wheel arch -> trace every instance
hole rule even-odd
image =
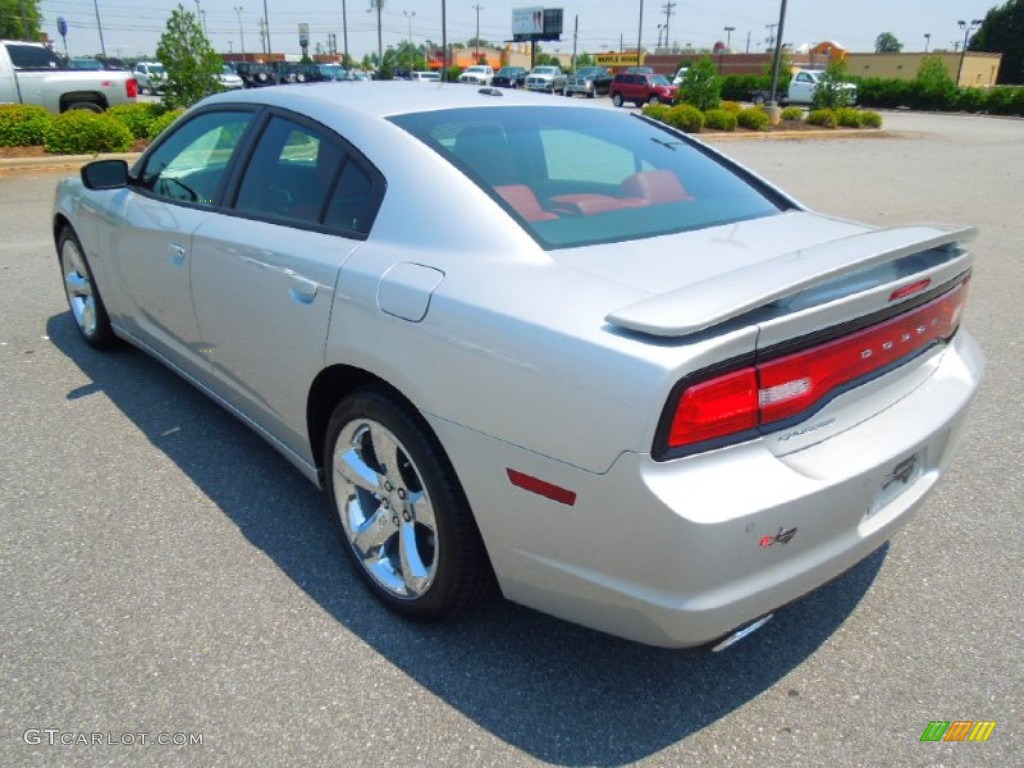
[[[315,378],[309,390],[306,413],[307,423],[307,432],[314,464],[322,477],[324,462],[324,444],[331,415],[339,402],[357,389],[368,387],[379,389],[400,400],[419,414],[419,411],[409,398],[392,385],[379,376],[364,369],[344,364],[336,364],[323,369]]]
[[[62,213],[55,213],[53,220],[53,230],[52,230],[55,248],[58,244],[61,231],[65,228],[69,228],[74,232],[74,228],[69,219]]]
[[[95,104],[105,111],[110,107],[106,97],[102,92],[86,91],[79,91],[65,93],[61,95],[59,105],[62,113],[68,110],[73,104],[85,102],[90,102]]]

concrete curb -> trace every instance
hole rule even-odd
[[[41,157],[0,158],[0,169],[17,169],[21,168],[34,169],[52,167],[57,168],[71,166],[80,166],[97,159],[123,159],[130,164],[136,160],[141,154],[136,152],[130,153],[93,154],[85,155],[53,155]]]

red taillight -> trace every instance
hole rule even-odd
[[[133,78],[129,78],[126,82],[126,94],[128,98],[136,98],[138,95],[138,84],[137,80]]]
[[[710,440],[734,433],[755,428],[758,424],[758,411],[757,406],[758,390],[756,370],[752,367],[730,373],[689,387],[681,394],[672,422],[669,438],[669,447],[675,447]]]
[[[667,439],[667,449],[671,450],[737,435],[759,427],[768,427],[797,418],[810,412],[842,390],[872,374],[893,366],[936,342],[950,338],[957,328],[966,299],[967,280],[943,295],[910,311],[878,324],[831,341],[721,375],[692,385],[682,392],[676,405]]]

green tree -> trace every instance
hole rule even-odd
[[[0,39],[40,41],[42,35],[41,24],[42,18],[39,8],[39,0],[0,0]]]
[[[914,82],[917,95],[916,102],[913,106],[924,109],[947,109],[952,104],[958,89],[954,79],[947,69],[942,57],[937,55],[927,55],[921,61]]]
[[[584,67],[590,67],[595,66],[595,62],[592,56],[588,53],[584,52],[577,55],[575,62],[575,65],[577,70]]]
[[[206,96],[222,90],[218,77],[223,65],[221,58],[213,49],[194,14],[179,4],[172,12],[157,47],[156,54],[166,70],[167,81],[162,102],[169,109],[190,106]]]
[[[721,95],[722,81],[718,74],[717,67],[711,56],[703,56],[695,63],[691,65],[683,76],[676,99],[677,104],[689,104],[697,108],[701,111],[718,108],[721,102]]]
[[[981,26],[971,40],[968,47],[970,51],[1003,53],[998,80],[999,84],[1024,84],[1024,0],[1009,0],[1003,5],[989,10]]]
[[[788,47],[784,46],[780,55],[778,90],[780,94],[787,91],[792,78],[793,64]],[[770,61],[762,67],[762,76],[766,77],[768,84],[765,89],[770,89],[770,85],[772,77],[772,64]],[[679,65],[684,66],[685,62]]]
[[[816,110],[823,109],[837,109],[848,105],[851,99],[851,94],[845,86],[848,80],[845,62],[841,60],[833,60],[827,67],[820,79],[817,87],[814,92],[812,104],[812,109]]]
[[[901,52],[903,45],[893,33],[885,32],[878,35],[875,42],[875,53],[897,53]]]

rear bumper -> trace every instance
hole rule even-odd
[[[435,418],[432,423],[452,459],[472,505],[503,592],[511,600],[593,628],[655,646],[682,647],[706,644],[826,583],[866,557],[908,521],[950,463],[983,366],[982,354],[963,330],[949,347],[918,364],[932,367],[924,382],[885,410],[816,445],[779,457],[764,439],[673,461],[655,462],[647,454],[623,453],[606,474],[595,475]],[[509,484],[507,467],[575,492],[575,504],[563,505]],[[913,471],[901,475],[913,456]]]

